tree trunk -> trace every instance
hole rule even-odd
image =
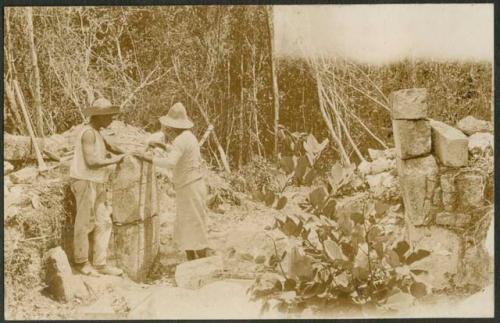
[[[34,32],[32,14],[32,7],[26,7],[25,12],[27,23],[27,29],[30,51],[32,65],[34,77],[34,105],[36,113],[36,126],[39,137],[44,137],[44,126],[42,110],[41,98],[40,73],[38,65],[38,59],[34,39]]]
[[[4,86],[7,99],[9,103],[10,110],[11,110],[14,117],[14,121],[15,127],[19,133],[20,135],[24,134],[24,130],[22,126],[23,122],[20,114],[19,113],[18,106],[16,102],[14,91],[9,80],[5,80]]]
[[[274,51],[274,33],[273,14],[272,5],[267,8],[268,27],[269,33],[269,49],[271,65],[272,81],[273,92],[274,114],[274,156],[277,160],[278,152],[278,139],[279,117],[279,94],[277,72],[277,63]]]
[[[23,135],[27,134],[26,130],[22,126],[23,122],[20,114],[18,108],[15,97],[14,91],[12,87],[11,80],[16,76],[16,72],[15,68],[13,64],[12,55],[12,46],[10,28],[10,11],[5,9],[5,32],[6,38],[5,55],[5,59],[7,62],[7,66],[8,70],[7,75],[10,75],[10,80],[5,78],[4,82],[5,93],[8,99],[9,105],[14,117],[14,124],[16,125],[16,129],[18,129],[19,134]]]
[[[238,164],[238,168],[241,169],[243,162],[243,148],[244,142],[243,144],[244,136],[244,94],[243,81],[244,75],[243,58],[243,54],[241,54],[240,59],[240,109],[239,120],[240,124],[239,137],[239,145]]]

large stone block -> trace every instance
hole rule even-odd
[[[493,123],[489,121],[481,120],[477,119],[472,116],[467,116],[460,120],[457,124],[457,128],[467,135],[470,136],[476,133],[481,132],[493,132]]]
[[[483,175],[477,172],[472,170],[473,171],[462,172],[458,174],[455,181],[458,199],[458,204],[461,209],[468,209],[481,207],[484,203],[485,180]]]
[[[436,215],[435,223],[439,225],[441,225],[453,227],[464,227],[470,223],[471,219],[472,219],[470,214],[462,213],[447,212],[445,211],[446,212],[441,212],[437,214]]]
[[[130,156],[126,156],[121,163],[119,163],[111,179],[113,215],[113,221],[124,224],[142,220],[158,213],[159,205],[157,195],[157,184],[154,166],[152,164],[140,161],[134,157]]]
[[[424,88],[414,88],[412,89],[406,89],[393,92],[389,95],[389,99],[392,110],[392,120],[412,120],[423,119],[427,117],[427,90]]]
[[[427,275],[419,276],[423,279],[435,289],[441,289],[449,286],[449,282],[448,275],[458,273],[461,262],[460,257],[462,251],[460,237],[452,231],[438,226],[428,226],[424,227],[418,227],[412,232],[411,239],[416,249],[422,249],[430,251],[430,256],[412,264],[412,269],[422,269],[428,271]]]
[[[397,157],[401,159],[409,159],[429,154],[431,151],[431,128],[428,120],[393,120],[393,132]]]
[[[437,185],[438,177],[437,179],[438,169],[437,164],[433,156],[429,156],[406,160],[397,159],[397,166],[404,205],[407,218],[415,225],[421,225],[428,224],[432,219],[432,203]]]
[[[492,153],[494,145],[494,139],[493,134],[489,133],[475,133],[468,138],[468,148],[470,153],[474,155],[479,154],[484,154],[488,152]]]
[[[431,120],[430,122],[432,137],[432,146],[434,153],[442,164],[446,166],[457,167],[461,167],[466,165],[468,161],[468,138],[460,131],[440,121]]]
[[[188,261],[177,266],[175,274],[175,280],[178,287],[193,289],[198,289],[209,283],[221,279],[223,272],[223,261],[221,257],[217,256],[212,256],[189,261]]]
[[[140,282],[145,280],[148,275],[159,250],[160,241],[159,236],[160,225],[159,220],[159,216],[147,217],[143,222],[139,222],[135,224],[114,225],[114,232],[113,251],[117,264],[132,280]]]
[[[45,283],[47,284],[49,293],[54,296],[55,300],[66,302],[70,301],[75,297],[83,299],[89,296],[89,293],[80,276],[73,275],[71,267],[65,254],[61,247],[56,247],[48,251],[45,256],[45,266],[46,270],[45,275]]]

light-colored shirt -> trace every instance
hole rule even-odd
[[[153,158],[153,164],[158,167],[173,169],[173,182],[176,189],[180,188],[197,180],[203,178],[203,173],[201,167],[201,155],[198,140],[190,130],[185,130],[173,140],[172,144],[169,148],[167,157],[163,158],[159,157]]]
[[[97,156],[102,159],[106,159],[106,149],[103,137],[99,132],[89,125],[85,125],[79,135],[78,135],[75,143],[73,159],[70,168],[70,177],[75,179],[86,180],[97,183],[106,183],[108,175],[108,170],[106,167],[94,168],[89,168],[84,157],[82,141],[83,134],[88,131],[94,132],[95,140],[94,146],[93,148]]]

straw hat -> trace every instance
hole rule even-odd
[[[178,102],[173,105],[170,109],[167,115],[160,117],[159,120],[162,125],[173,128],[182,129],[189,129],[193,127],[193,122],[188,118],[186,110],[183,104]]]
[[[104,98],[99,98],[92,103],[92,106],[84,110],[83,113],[86,117],[96,116],[103,115],[109,115],[116,114],[120,113],[120,107],[112,104],[111,103],[110,101]]]

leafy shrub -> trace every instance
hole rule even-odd
[[[306,218],[283,213],[276,220],[276,227],[288,237],[297,241],[295,252],[310,260],[313,274],[307,275],[286,275],[280,265],[286,255],[276,255],[274,264],[281,269],[284,281],[278,281],[264,291],[261,282],[256,282],[249,290],[255,299],[263,299],[263,310],[269,309],[272,302],[279,311],[299,312],[306,308],[326,309],[332,306],[346,305],[353,306],[387,306],[400,297],[419,298],[427,295],[427,286],[420,278],[426,271],[414,266],[417,262],[431,254],[426,250],[414,250],[406,240],[393,241],[380,222],[391,210],[390,206],[369,196],[360,205],[337,215],[335,197],[354,177],[354,167],[343,167],[337,163],[332,168],[328,176],[328,184],[313,189],[302,207],[311,216]],[[311,134],[306,141],[311,145],[304,145],[305,154],[298,158],[294,156],[282,157],[280,164],[288,179],[280,193],[265,191],[259,192],[255,194],[269,206],[276,205],[276,209],[282,209],[287,201],[281,194],[292,177],[310,184],[305,178],[314,170],[314,165],[326,144],[318,144]]]

